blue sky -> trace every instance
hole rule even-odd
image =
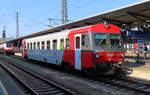
[[[48,29],[51,27],[45,26],[49,24],[48,19],[48,18],[61,19],[61,1],[63,0],[0,0],[0,37],[1,37],[3,26],[6,25],[6,32],[7,37],[15,37],[16,35],[16,12],[19,12],[19,28],[20,36],[22,36],[33,33]],[[94,15],[107,11],[125,6],[141,1],[143,0],[68,0],[68,15],[70,20],[79,20],[79,19]]]

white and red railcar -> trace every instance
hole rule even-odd
[[[0,53],[7,55],[11,54],[14,55],[14,53],[12,45],[10,42],[4,42],[0,44]]]
[[[113,73],[120,69],[124,63],[125,53],[122,42],[121,37],[120,28],[111,24],[98,24],[90,26],[84,27],[68,30],[63,30],[59,32],[57,32],[45,34],[38,36],[25,39],[22,41],[23,47],[23,51],[22,53],[24,57],[31,59],[45,62],[58,65],[68,66],[72,67],[76,70],[82,70],[90,72],[94,72],[102,74],[105,74],[111,71]]]

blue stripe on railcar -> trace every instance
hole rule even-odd
[[[59,65],[61,65],[62,60],[64,52],[63,50],[27,50],[28,58],[31,59],[40,61],[54,64]]]

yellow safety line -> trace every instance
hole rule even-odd
[[[9,95],[8,94],[4,86],[0,80],[0,86],[2,89],[5,95]]]

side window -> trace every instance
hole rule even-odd
[[[40,49],[40,42],[37,42],[37,49]]]
[[[86,35],[82,35],[82,46],[85,46],[85,39]]]
[[[57,40],[53,40],[53,49],[56,50],[57,48]]]
[[[80,49],[80,37],[76,37],[76,49]]]
[[[36,50],[36,42],[34,42],[33,47],[34,50]]]
[[[47,44],[47,49],[50,49],[50,41],[48,39]]]
[[[32,43],[30,43],[30,50],[32,50]]]
[[[60,49],[63,50],[64,50],[64,39],[61,39],[60,42]]]
[[[66,40],[66,50],[69,50],[70,48],[70,41],[68,37]]]
[[[45,49],[45,41],[42,41],[42,49]]]
[[[27,49],[29,49],[29,43],[27,43]]]

